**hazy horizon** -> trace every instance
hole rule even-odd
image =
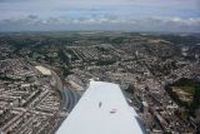
[[[83,0],[85,1],[77,0],[72,1],[66,0],[59,0],[55,1],[51,0],[14,0],[0,0],[0,10],[2,14],[0,16],[0,32],[37,31],[93,31],[97,30],[102,31],[119,31],[142,32],[200,32],[200,4],[198,0],[171,0],[167,1],[155,0],[112,0],[108,1],[104,0],[99,1],[89,0]]]

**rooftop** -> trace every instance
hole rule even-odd
[[[36,66],[35,68],[39,71],[44,75],[51,75],[51,71],[48,69],[42,66]]]

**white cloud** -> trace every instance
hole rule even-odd
[[[37,28],[38,28],[42,29],[43,27],[51,29],[52,27],[56,28],[57,27],[63,27],[63,30],[68,30],[68,27],[76,25],[84,29],[86,29],[90,26],[98,27],[101,30],[105,30],[107,27],[112,26],[116,29],[120,30],[141,31],[172,31],[193,32],[200,32],[200,18],[191,18],[169,17],[157,17],[135,18],[133,17],[125,18],[113,15],[103,14],[105,15],[93,15],[85,17],[80,17],[76,18],[70,17],[49,17],[45,18],[34,15],[29,15],[24,17],[7,19],[0,21],[0,26],[4,26],[5,28],[14,27],[21,28],[23,31],[23,27],[29,27],[37,30]]]

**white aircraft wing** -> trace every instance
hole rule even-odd
[[[128,105],[124,96],[121,90],[117,84],[108,83],[104,82],[91,81],[89,87],[70,114],[62,124],[58,130],[56,134],[143,134],[143,130],[138,121],[138,116],[133,108]]]

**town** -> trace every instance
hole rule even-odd
[[[133,33],[113,32],[52,32],[32,33],[1,33],[0,38],[0,132],[12,134],[15,133],[21,134],[25,133],[34,134],[54,133],[66,118],[87,88],[89,83],[90,79],[105,81],[119,84],[125,95],[128,103],[135,109],[144,124],[146,131],[153,134],[170,133],[200,133],[200,38],[199,34],[184,35],[178,34]]]

